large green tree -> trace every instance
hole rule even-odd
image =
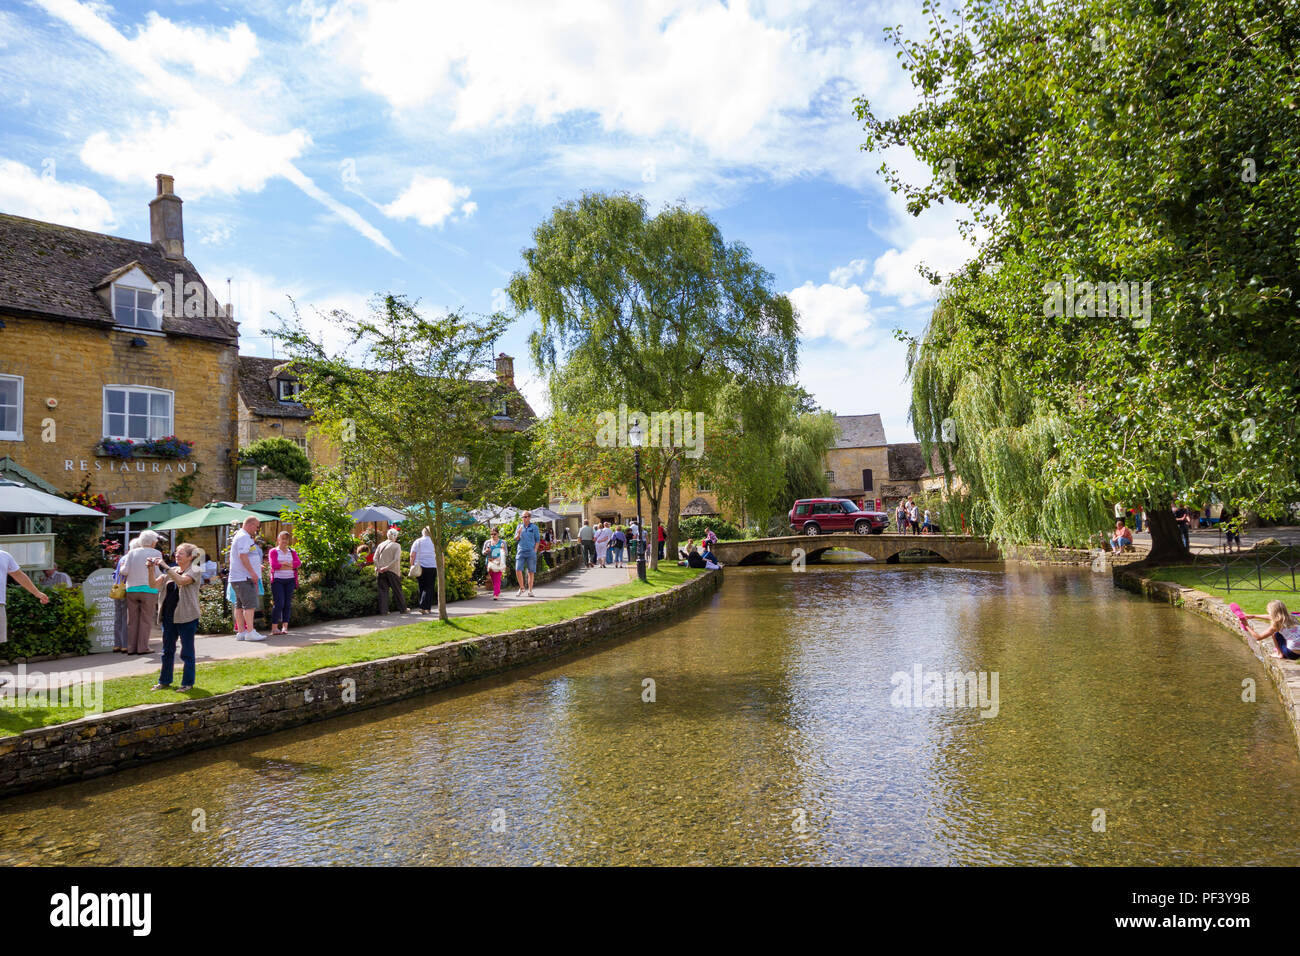
[[[955,16],[926,0],[933,28],[920,40],[890,31],[921,99],[918,106],[899,117],[883,117],[863,98],[856,108],[870,135],[864,149],[910,148],[934,172],[931,182],[909,183],[887,165],[882,169],[914,213],[952,199],[972,210],[964,225],[987,231],[981,253],[948,287],[946,329],[920,344],[921,359],[959,325],[990,380],[1004,372],[1034,405],[1028,422],[1052,434],[1048,455],[1061,491],[1084,479],[1111,500],[1146,501],[1152,520],[1154,561],[1184,555],[1169,510],[1170,499],[1231,498],[1264,515],[1279,515],[1300,484],[1300,454],[1293,426],[1300,393],[1300,177],[1294,159],[1300,152],[1300,7],[1247,0],[972,0]],[[950,416],[940,407],[917,419],[924,442],[942,442],[937,426]],[[1025,485],[1026,508],[1044,507],[1036,486]],[[1025,533],[1044,522],[1024,518],[1013,525]]]
[[[540,322],[531,339],[534,360],[550,378],[553,404],[560,411],[586,414],[615,411],[620,403],[649,415],[676,412],[709,416],[754,414],[737,422],[753,440],[776,435],[758,411],[764,407],[763,391],[785,386],[797,364],[797,322],[789,299],[773,291],[774,278],[754,261],[745,245],[726,242],[716,224],[703,212],[674,204],[651,216],[644,198],[625,194],[590,193],[557,207],[534,231],[534,245],[523,251],[524,267],[512,277],[506,290],[518,311],[534,310]],[[657,448],[642,450],[643,477],[653,523],[660,519],[666,486],[668,547],[675,548],[682,475],[703,467],[694,451],[668,439]],[[715,432],[732,426],[715,419],[705,426]]]
[[[327,348],[324,337],[297,313],[282,322],[281,336],[302,384],[301,400],[312,408],[314,421],[339,444],[342,483],[353,503],[381,503],[404,508],[432,530],[437,560],[438,617],[446,619],[445,549],[448,502],[485,498],[499,478],[503,444],[513,442],[514,434],[493,428],[492,417],[503,396],[492,374],[493,345],[508,323],[499,315],[477,321],[455,313],[429,317],[420,312],[417,303],[398,295],[376,296],[370,316],[356,317],[342,311],[331,312],[325,320],[343,332],[346,343],[340,351]]]

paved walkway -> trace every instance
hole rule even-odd
[[[1300,527],[1292,526],[1247,529],[1242,532],[1242,549],[1249,549],[1255,542],[1271,538],[1275,539],[1283,543],[1300,545]],[[1207,529],[1193,529],[1189,534],[1190,548],[1193,553],[1211,553],[1221,550],[1224,542],[1222,533],[1216,527]],[[1150,532],[1144,531],[1140,533],[1134,533],[1134,545],[1137,550],[1150,551]]]
[[[232,635],[199,635],[196,641],[196,663],[245,657],[268,656],[315,644],[366,635],[382,629],[437,619],[436,606],[433,615],[422,615],[417,612],[395,613],[323,622],[292,629],[288,635],[268,636],[264,642],[240,642]],[[635,574],[635,565],[630,569],[599,568],[579,569],[549,583],[535,588],[534,597],[517,597],[517,590],[503,590],[500,600],[493,601],[490,592],[481,592],[473,598],[448,604],[448,615],[453,618],[488,613],[545,601],[559,599],[628,582]],[[151,652],[145,655],[131,656],[109,652],[28,664],[25,684],[30,684],[34,674],[46,675],[75,672],[95,672],[107,680],[119,677],[159,672],[161,665],[161,630],[157,627],[151,639]],[[174,684],[179,684],[181,662],[177,654]],[[3,669],[0,673],[16,677],[17,664]]]

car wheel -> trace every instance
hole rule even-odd
[[[855,523],[854,530],[858,535],[866,535],[872,532],[870,521],[860,520]]]
[[[816,523],[810,522],[805,525],[803,530],[805,535],[814,536],[820,534],[820,528]]]

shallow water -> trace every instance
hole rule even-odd
[[[1300,758],[1265,670],[1234,637],[1192,616],[1112,588],[1108,577],[1067,569],[850,566],[728,570],[722,591],[697,612],[586,653],[407,702],[0,802],[0,864],[545,863],[1300,864],[1293,822],[1300,817]],[[977,706],[901,706],[893,676],[918,666],[924,671],[998,672],[997,715],[985,719]],[[1257,684],[1257,702],[1242,702],[1243,679]],[[642,701],[644,679],[654,680],[655,702]]]

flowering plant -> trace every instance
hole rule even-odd
[[[123,459],[132,458],[135,445],[131,439],[114,439],[105,437],[101,441],[100,446],[104,454],[117,458]]]
[[[190,457],[195,443],[182,440],[173,435],[151,440],[145,443],[147,453],[160,457],[178,459]]]
[[[70,501],[79,505],[99,511],[108,515],[113,509],[103,494],[99,493],[91,493],[88,489],[84,489],[72,493],[67,496]]]

